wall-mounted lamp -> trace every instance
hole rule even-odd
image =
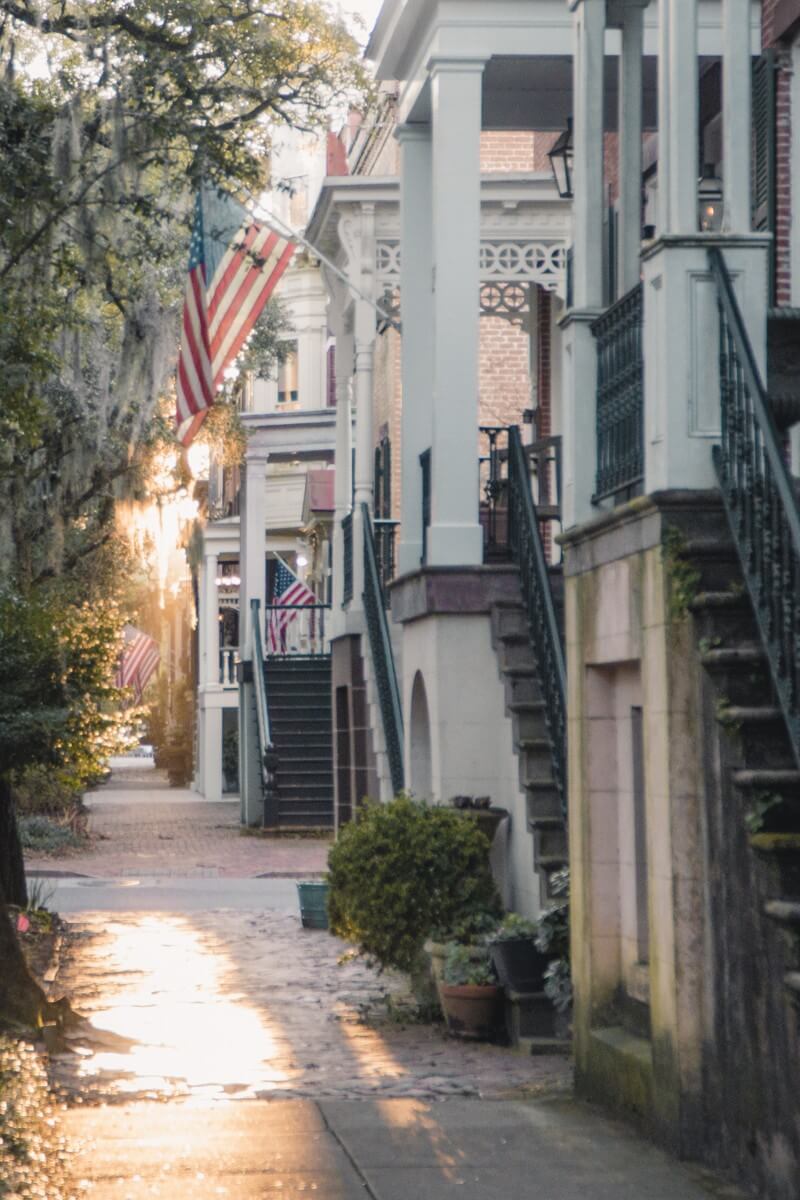
[[[723,190],[722,181],[717,175],[713,164],[705,164],[700,178],[698,182],[698,217],[699,229],[704,232],[717,232],[721,228],[723,209]]]
[[[572,119],[570,116],[567,120],[567,127],[559,136],[548,155],[558,193],[561,198],[569,199],[573,197],[572,182],[574,152],[572,134]]]

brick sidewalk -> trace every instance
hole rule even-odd
[[[87,849],[60,856],[26,856],[27,872],[68,872],[104,878],[117,878],[134,876],[243,878],[262,875],[308,876],[325,871],[330,841],[300,837],[264,838],[241,833],[238,800],[210,803],[186,789],[170,789],[162,772],[151,769],[122,768],[102,789],[88,794],[90,843]]]

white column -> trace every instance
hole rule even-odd
[[[618,295],[623,296],[638,284],[640,275],[640,266],[642,187],[642,66],[643,44],[643,9],[638,4],[624,7],[622,19],[622,41],[619,74],[618,117],[619,140]]]
[[[332,630],[334,637],[339,633],[339,616],[343,600],[344,560],[342,521],[351,508],[352,486],[352,421],[350,387],[353,359],[353,334],[339,334],[336,341],[336,432],[334,500]]]
[[[203,794],[206,800],[218,802],[222,800],[222,710],[216,706],[205,709],[204,718],[204,737],[201,749],[202,763]]]
[[[427,543],[427,562],[437,565],[479,564],[482,560],[482,533],[478,518],[478,385],[480,206],[480,138],[482,119],[482,81],[484,61],[435,61],[431,69],[432,93],[432,162],[434,295],[434,382],[431,465],[431,523]]]
[[[398,552],[398,571],[400,575],[419,569],[422,551],[422,479],[419,455],[432,445],[433,332],[432,157],[431,131],[429,126],[406,126],[399,127],[395,134],[400,145],[400,172],[402,365],[401,514],[401,536]]]
[[[590,325],[603,303],[602,245],[604,154],[604,86],[605,0],[574,0],[573,108],[574,154],[573,251],[573,308],[563,320],[562,393],[563,434],[563,484],[562,517],[565,529],[588,520],[597,513],[591,503],[596,472],[595,423],[597,352]]]
[[[668,175],[663,177],[659,163],[660,188],[665,182],[669,190],[669,217],[664,232],[675,234],[692,234],[697,231],[698,129],[698,112],[697,0],[661,0],[660,8],[668,20],[666,73],[668,77],[669,100],[668,145]],[[665,64],[661,61],[659,66],[663,71]],[[663,114],[659,111],[659,124]]]
[[[255,598],[260,601],[262,617],[266,600],[265,537],[266,517],[266,475],[267,455],[263,452],[247,453],[245,461],[240,524],[241,567],[240,574],[240,651],[242,659],[250,657],[251,629],[251,600]]]
[[[659,236],[670,230],[670,194],[668,184],[670,173],[670,81],[668,72],[670,15],[666,0],[662,0],[658,9],[658,36],[657,89],[658,162],[657,169],[657,232]]]
[[[362,502],[372,512],[373,502],[374,445],[373,428],[373,384],[374,346],[376,334],[376,311],[368,299],[358,297],[355,302],[354,329],[354,368],[353,385],[356,410],[356,425],[354,511],[352,532],[353,540],[353,597],[350,607],[353,612],[361,609],[364,578],[363,530],[361,515]],[[375,286],[375,204],[365,203],[361,205],[360,269],[360,288],[365,297],[373,298]]]
[[[750,0],[723,0],[723,98],[724,228],[726,232],[745,233],[751,230],[751,93]]]
[[[574,191],[573,212],[574,234],[574,261],[573,298],[575,308],[580,309],[602,304],[603,276],[603,240],[602,236],[604,155],[603,133],[604,119],[604,80],[605,0],[579,0],[575,10],[575,49],[573,69],[574,111]]]
[[[219,661],[219,647],[220,643],[219,628],[218,591],[216,581],[218,566],[218,560],[215,554],[205,556],[204,563],[203,624],[205,653],[203,681],[206,685],[216,685],[220,684]]]

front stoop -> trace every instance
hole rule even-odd
[[[513,747],[518,759],[520,785],[526,795],[527,823],[533,842],[533,862],[540,879],[543,904],[551,901],[550,877],[568,863],[567,836],[560,796],[553,773],[553,749],[547,726],[544,702],[538,679],[535,657],[531,647],[523,604],[506,601],[492,605],[491,613],[491,634],[505,693],[506,714],[512,719]]]

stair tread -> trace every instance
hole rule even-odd
[[[800,770],[789,769],[747,768],[734,771],[732,777],[735,784],[740,787],[768,786],[772,785],[776,786],[796,784],[800,786]]]
[[[697,594],[689,603],[690,610],[694,612],[706,609],[742,608],[750,608],[749,599],[745,592],[721,591],[704,591]]]
[[[539,750],[552,751],[552,743],[548,737],[528,737],[518,739],[517,745],[521,751],[528,750]]]
[[[515,713],[538,712],[546,711],[546,704],[544,700],[521,700],[508,703],[507,707],[509,711]]]
[[[783,720],[782,710],[776,706],[733,706],[725,707],[724,714],[724,720],[734,723],[769,723]]]
[[[796,901],[785,900],[781,899],[767,902],[764,907],[767,915],[772,919],[780,923],[800,926],[800,900]]]
[[[766,662],[766,655],[762,647],[755,644],[745,644],[735,647],[721,647],[708,650],[702,653],[701,660],[704,665],[722,665],[740,663],[761,663]]]
[[[737,560],[737,552],[733,540],[728,541],[719,537],[694,537],[686,540],[682,549],[682,556],[689,558],[697,556],[721,559],[730,559]]]

